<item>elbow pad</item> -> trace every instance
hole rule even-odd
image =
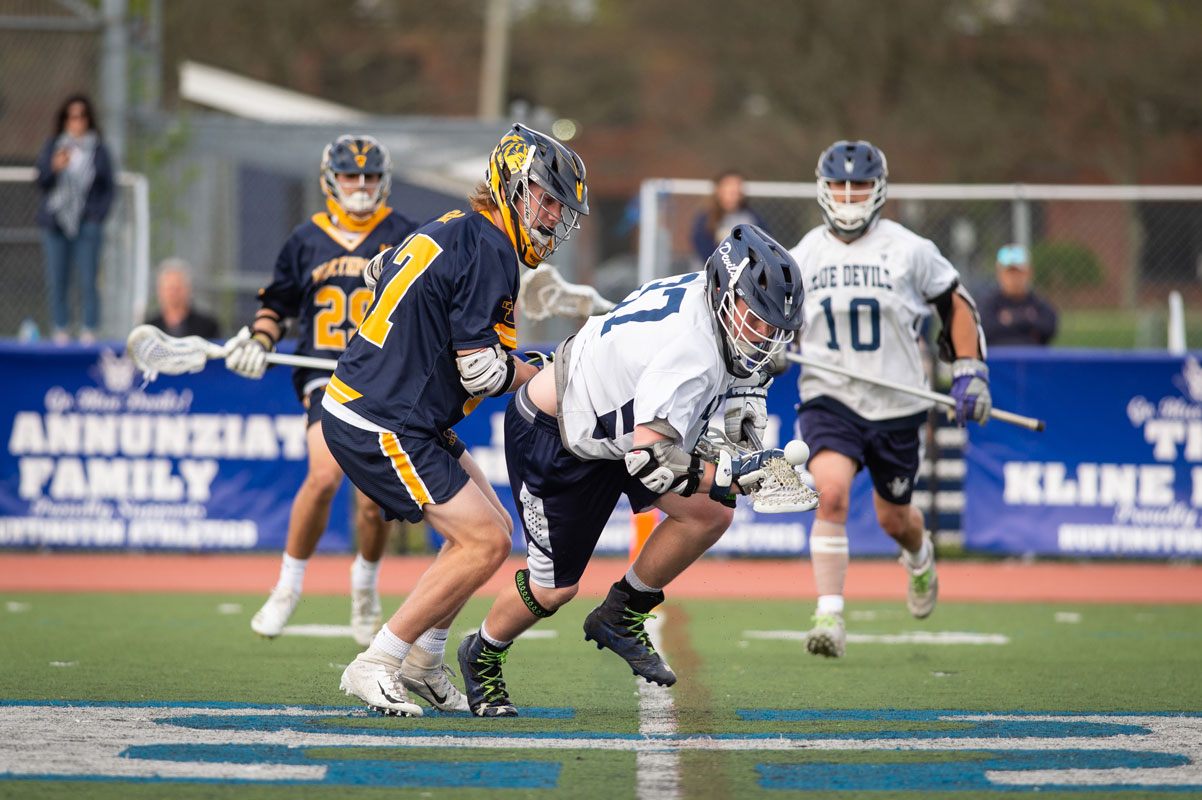
[[[626,453],[624,459],[628,472],[650,490],[660,495],[669,491],[688,497],[696,491],[704,474],[704,465],[698,454],[689,454],[669,440],[661,439]]]
[[[512,356],[497,343],[493,346],[470,354],[457,357],[456,363],[461,375],[461,382],[465,389],[474,397],[499,396],[509,391],[513,383],[516,369]]]

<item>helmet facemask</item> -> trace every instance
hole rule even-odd
[[[557,201],[551,193],[540,186],[541,192],[531,192],[532,179],[522,180],[516,189],[510,208],[519,225],[523,245],[531,251],[537,262],[545,261],[579,226],[579,212]]]
[[[353,176],[359,178],[358,187],[348,192],[336,174],[334,180],[335,189],[332,193],[334,201],[347,213],[356,217],[367,217],[374,213],[382,204],[384,200],[384,194],[382,190],[384,182],[381,175],[361,173]],[[373,188],[368,186],[368,180],[373,177],[378,179]]]
[[[740,307],[737,288],[739,274],[748,265],[745,260],[739,267],[731,282],[733,288],[722,293],[714,313],[723,334],[728,366],[737,377],[746,377],[763,368],[793,340],[795,332],[775,327],[764,321],[744,302]],[[761,327],[766,326],[768,331],[766,335],[757,330],[757,324]]]
[[[870,188],[861,188],[854,186],[852,182],[823,177],[817,179],[817,199],[828,225],[836,234],[859,235],[869,226],[883,207],[886,197],[886,182],[883,176],[873,179]],[[867,192],[867,197],[859,201],[853,201],[851,197]],[[832,182],[839,188],[832,188]]]

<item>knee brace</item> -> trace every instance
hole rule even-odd
[[[547,609],[538,602],[530,588],[528,568],[522,568],[515,572],[515,584],[519,594],[529,611],[539,618],[547,618],[554,614],[557,609]]]

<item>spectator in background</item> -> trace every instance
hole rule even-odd
[[[997,287],[983,298],[979,309],[987,343],[992,346],[1029,345],[1047,345],[1057,331],[1057,312],[1049,302],[1031,289],[1031,266],[1027,248],[1015,243],[1003,246],[998,252],[996,269]]]
[[[179,258],[167,258],[160,264],[157,282],[158,315],[146,321],[174,337],[197,335],[207,339],[215,339],[219,335],[217,322],[210,316],[192,308],[192,291],[189,263]]]
[[[99,323],[99,305],[97,277],[103,223],[111,207],[114,195],[113,169],[108,151],[101,140],[91,102],[85,95],[76,94],[67,98],[56,114],[53,134],[46,142],[36,163],[36,182],[44,193],[37,212],[37,222],[43,229],[47,282],[54,341],[58,344],[69,343],[71,318],[68,288],[73,265],[82,301],[83,319],[78,340],[84,344],[93,343]]]
[[[710,258],[718,244],[727,237],[737,224],[753,224],[763,229],[768,229],[759,215],[749,208],[744,189],[744,176],[737,171],[728,170],[716,176],[714,191],[707,210],[698,214],[693,227],[692,240],[696,256],[703,264]]]

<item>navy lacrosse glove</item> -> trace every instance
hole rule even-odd
[[[988,367],[980,360],[973,358],[959,358],[953,363],[952,370],[953,381],[950,394],[955,400],[955,418],[958,426],[963,427],[970,418],[981,425],[987,424],[992,404],[989,386]]]

